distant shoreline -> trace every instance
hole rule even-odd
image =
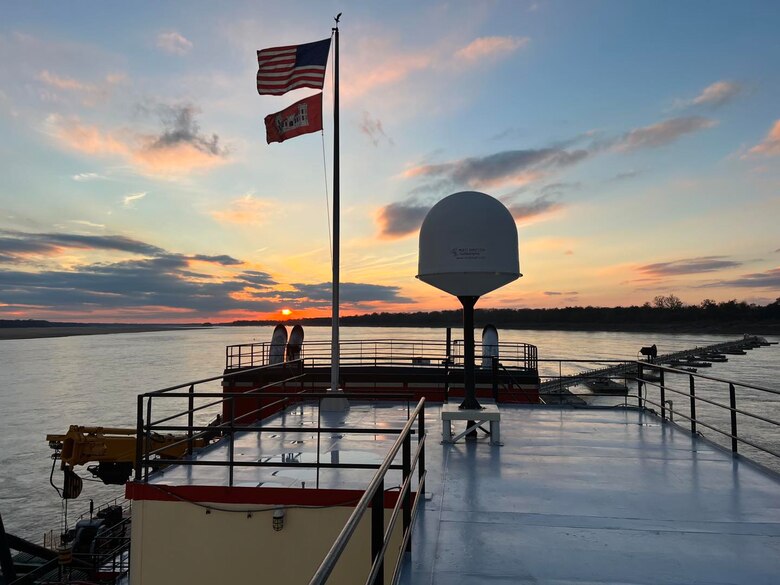
[[[682,324],[678,323],[632,324],[597,323],[591,324],[531,323],[524,325],[514,323],[497,325],[499,330],[610,332],[639,333],[738,335],[744,334],[780,336],[780,323],[745,323],[735,322],[712,324]],[[34,327],[16,327],[0,328],[0,341],[92,335],[99,335],[211,329],[215,327],[225,328],[266,327],[273,327],[278,322],[262,322],[250,325],[216,324],[212,326],[182,325],[85,325]],[[379,329],[391,327],[396,328],[424,328],[443,329],[449,326],[456,332],[461,327],[456,324],[436,324],[426,327],[415,324],[394,324],[370,325],[351,323],[342,323],[342,328],[366,327]],[[307,323],[304,319],[301,323],[305,326],[325,327],[329,325],[318,323]],[[282,324],[292,325],[296,321],[289,321]],[[483,324],[477,323],[477,329],[481,328]]]
[[[60,326],[38,327],[16,327],[0,328],[0,340],[14,340],[48,338],[90,335],[101,335],[125,333],[139,333],[165,331],[184,330],[209,329],[209,327],[162,325],[85,325],[83,326]]]

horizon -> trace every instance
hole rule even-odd
[[[518,226],[522,278],[483,298],[477,308],[500,309],[639,306],[669,292],[694,305],[706,299],[764,305],[775,302],[780,288],[780,84],[779,3],[759,0],[735,4],[544,0],[374,5],[353,1],[267,5],[241,1],[220,7],[207,2],[139,2],[127,7],[89,0],[75,5],[53,4],[45,12],[25,2],[3,5],[0,44],[7,58],[0,66],[0,128],[4,136],[0,193],[0,318],[99,323],[187,323],[246,320],[290,321],[330,316],[330,250],[323,163],[332,179],[332,50],[323,95],[324,132],[267,145],[263,118],[319,90],[297,89],[280,97],[256,94],[257,50],[326,39],[335,14],[343,12],[340,26],[342,226],[341,315],[458,310],[458,301],[417,280],[417,232],[427,210],[445,195],[466,189],[487,192],[507,205]]]
[[[32,317],[17,319],[8,319],[0,318],[0,322],[40,321],[58,324],[89,325],[138,325],[161,326],[173,325],[192,326],[209,326],[232,325],[239,322],[246,323],[258,322],[267,323],[287,324],[306,321],[312,319],[319,319],[329,322],[331,316],[298,317],[280,314],[269,318],[247,319],[238,319],[230,321],[218,322],[205,321],[201,322],[128,322],[106,320],[94,322],[82,321],[60,322]],[[475,307],[475,311],[522,310],[535,311],[580,309],[587,310],[609,310],[647,308],[661,310],[670,310],[669,306],[659,306],[656,298],[654,302],[646,301],[642,304],[609,306],[589,305],[568,305],[552,307],[524,307],[520,308],[500,307]],[[383,314],[403,316],[409,316],[422,313],[441,312],[450,312],[457,313],[462,311],[462,308],[455,308],[406,311],[375,311],[371,313],[358,313],[341,317],[343,318],[360,318]],[[674,297],[683,304],[678,309],[702,308],[704,303],[713,302],[712,299],[704,299],[698,303],[685,303],[673,294],[659,296],[663,299]],[[752,308],[760,308],[768,306],[748,303],[744,300],[731,299],[715,304],[726,305],[733,303],[737,305],[746,305]],[[768,305],[780,305],[779,297]]]

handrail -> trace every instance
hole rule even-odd
[[[358,364],[375,364],[379,361],[394,363],[419,358],[428,359],[435,362],[448,358],[458,360],[463,360],[458,350],[460,346],[457,340],[452,343],[430,340],[407,340],[391,338],[387,339],[349,340],[340,342],[342,363],[353,361]],[[245,367],[252,367],[257,363],[263,363],[268,360],[272,344],[268,342],[229,345],[225,349],[225,369],[231,369]],[[537,366],[538,351],[535,345],[519,342],[501,342],[496,344],[503,359],[509,361],[522,362],[526,368],[535,370]],[[312,364],[330,360],[330,342],[322,341],[308,341],[300,347],[300,357]],[[480,355],[481,345],[478,345],[476,358],[489,357]],[[417,366],[438,365],[435,363],[413,363]]]
[[[281,366],[286,366],[290,364],[302,363],[302,359],[298,359],[276,364],[268,364],[255,367],[208,378],[188,382],[160,389],[142,394],[142,396],[152,396],[166,393],[170,391],[187,387],[194,385],[225,379],[261,370],[270,369],[282,369]]]
[[[383,462],[374,475],[352,513],[320,565],[310,580],[309,585],[322,585],[326,583],[346,547],[372,501],[374,506],[379,505],[377,494],[379,489],[383,486],[385,477],[402,445],[409,439],[415,419],[419,419],[417,424],[424,425],[424,414],[425,398],[423,397],[410,415],[399,436],[385,457]],[[383,565],[384,557],[383,551],[376,551],[370,575],[377,576],[378,570],[374,567]],[[424,449],[418,448],[417,456],[419,461],[424,455]],[[386,552],[387,533],[381,546]],[[424,441],[425,434],[421,433],[417,441]],[[404,536],[411,531],[411,525],[406,527]],[[384,516],[384,508],[382,504],[382,519]],[[380,493],[383,499],[384,489]],[[412,476],[410,472],[406,480]],[[398,501],[402,500],[400,494]]]
[[[758,390],[778,395],[780,395],[780,390],[778,390],[755,384],[736,381],[704,374],[699,374],[698,371],[695,375],[696,377],[713,381],[729,384],[734,384],[739,386]],[[642,361],[635,361],[636,364],[640,364],[644,367],[649,367],[661,370],[669,371],[673,373],[684,375],[689,375],[693,373],[660,364],[654,364]],[[706,359],[701,360],[706,362]]]
[[[690,422],[690,430],[693,435],[698,434],[697,426],[702,426],[730,439],[732,453],[738,454],[738,445],[742,443],[780,459],[780,453],[771,448],[759,444],[738,434],[737,414],[775,426],[780,428],[780,421],[758,414],[737,407],[737,387],[780,396],[780,391],[756,384],[735,381],[713,376],[691,372],[659,364],[636,361],[637,371],[636,378],[638,385],[638,403],[641,408],[655,412],[647,407],[647,403],[659,407],[661,420],[667,420],[667,410],[669,414],[668,418],[671,422],[675,413]],[[730,431],[727,432],[703,421],[696,413],[696,406],[700,402],[723,410],[730,414]],[[696,394],[696,379],[728,385],[729,405]],[[665,399],[667,391],[689,398],[689,415],[685,414],[679,410],[674,410],[672,403]],[[687,392],[667,384],[664,373],[687,376],[689,381]],[[649,399],[647,388],[657,388],[660,395],[659,403]],[[645,377],[645,371],[654,371],[658,373],[658,378],[650,379]]]

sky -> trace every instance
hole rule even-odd
[[[672,293],[691,305],[706,298],[766,304],[780,297],[780,2],[534,0],[433,2],[96,2],[4,2],[0,8],[0,317],[98,322],[189,322],[312,317],[330,315],[329,197],[332,193],[333,50],[324,95],[325,131],[266,145],[263,118],[317,91],[299,88],[282,96],[258,96],[256,50],[329,38],[335,14],[340,12],[341,244],[341,314],[456,309],[458,301],[416,279],[419,226],[428,210],[445,196],[462,190],[482,191],[504,202],[517,222],[522,278],[481,298],[478,308],[501,308],[633,305]]]

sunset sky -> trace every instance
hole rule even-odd
[[[429,207],[446,195],[463,190],[480,190],[503,200],[518,221],[522,278],[480,300],[479,308],[641,304],[659,294],[675,293],[687,303],[734,298],[765,305],[780,295],[780,2],[551,1],[343,2],[4,2],[0,11],[0,317],[81,321],[186,322],[285,317],[324,316],[330,314],[330,256],[322,137],[318,132],[267,146],[263,118],[316,91],[302,88],[280,97],[256,94],[257,49],[327,39],[335,13],[341,12],[342,313],[458,309],[456,300],[416,280],[418,228]],[[332,175],[332,84],[325,86],[325,147],[328,185]]]

